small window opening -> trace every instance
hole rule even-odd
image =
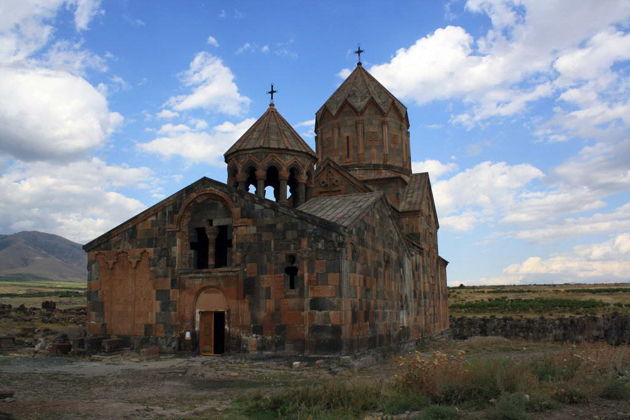
[[[214,267],[217,268],[224,267],[228,265],[228,251],[232,246],[232,231],[231,226],[227,225],[218,225],[218,233],[215,242],[215,262]]]
[[[295,266],[296,261],[296,256],[291,254],[287,256],[287,263],[289,264],[285,269],[285,274],[287,275],[289,288],[292,290],[296,288],[296,278],[298,274],[298,268],[299,267]]]
[[[192,250],[196,251],[195,265],[197,269],[204,269],[208,268],[208,259],[209,243],[205,228],[201,227],[202,228],[195,228],[196,241],[191,241],[190,246]]]

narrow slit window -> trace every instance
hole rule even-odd
[[[285,269],[285,274],[288,279],[288,287],[291,291],[296,288],[296,281],[298,273],[298,267],[294,264],[296,264],[296,259],[295,255],[287,255],[287,263],[289,264]]]

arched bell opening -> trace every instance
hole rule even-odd
[[[265,194],[265,198],[272,200],[277,202],[280,201],[280,183],[279,170],[274,166],[269,166],[266,172],[266,176],[264,182]]]
[[[250,166],[245,170],[246,176],[243,189],[253,194],[257,193],[256,192],[257,184],[256,173],[256,169],[254,166]]]

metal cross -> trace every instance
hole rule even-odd
[[[270,94],[270,103],[273,103],[273,97],[276,92],[277,94],[277,90],[274,90],[274,86],[272,82],[271,86],[271,90],[266,93],[269,94]]]
[[[358,64],[361,64],[361,54],[365,51],[360,48],[360,45],[358,45],[358,49],[353,53],[357,54],[358,58]]]

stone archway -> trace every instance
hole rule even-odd
[[[199,353],[202,355],[217,355],[225,353],[226,349],[227,316],[228,308],[227,302],[223,293],[219,289],[211,288],[202,291],[197,298],[195,306],[195,327],[199,343]]]

